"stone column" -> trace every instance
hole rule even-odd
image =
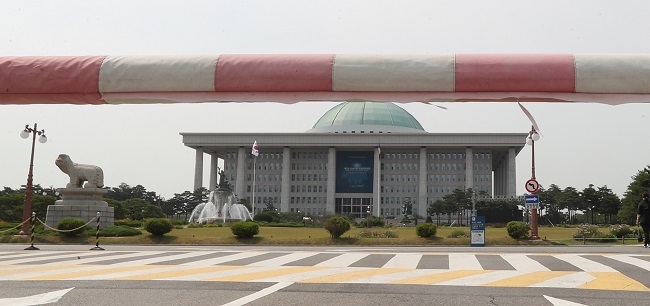
[[[245,198],[244,194],[246,182],[246,176],[245,172],[246,162],[245,148],[241,146],[238,150],[237,161],[237,172],[235,186],[235,194],[241,199]]]
[[[328,189],[327,193],[327,197],[326,212],[331,213],[335,213],[335,193],[336,171],[336,149],[330,146],[328,153],[328,168],[327,189]]]
[[[289,206],[290,202],[290,192],[291,182],[290,178],[291,168],[291,150],[288,146],[283,149],[282,175],[281,180],[281,188],[280,211],[283,212],[288,212],[290,208]]]
[[[373,186],[374,207],[373,210],[375,216],[381,217],[381,203],[380,199],[381,195],[381,188],[380,190],[381,182],[380,180],[381,176],[381,164],[380,147],[376,147],[374,151],[374,166],[375,174]]]
[[[203,152],[204,154],[203,148],[199,148],[201,147],[195,149],[196,153],[195,162],[195,169],[194,186],[194,190],[196,190],[202,187],[203,187]]]
[[[427,209],[429,206],[429,202],[427,196],[427,183],[428,179],[427,172],[427,150],[425,147],[421,147],[419,154],[419,179],[418,183],[419,187],[418,195],[418,199],[419,206],[418,210],[420,215],[427,216]]]
[[[507,186],[507,197],[515,197],[516,195],[516,153],[515,148],[511,147],[508,151]]]
[[[216,189],[217,182],[217,179],[218,157],[217,153],[213,153],[209,156],[211,156],[210,173],[210,178],[209,183],[208,190],[212,191]]]
[[[466,177],[465,184],[466,189],[470,188],[474,189],[474,185],[473,156],[473,148],[471,147],[467,147],[465,152],[466,158],[465,164],[466,162],[465,177]]]

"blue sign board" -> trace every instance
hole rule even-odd
[[[482,247],[485,246],[485,216],[473,216],[471,219],[470,235],[471,241],[471,246],[478,246]]]
[[[525,204],[530,205],[534,205],[539,204],[539,195],[537,194],[531,194],[529,195],[525,195]]]
[[[373,193],[374,154],[374,151],[338,151],[336,158],[336,193]]]

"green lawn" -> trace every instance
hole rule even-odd
[[[369,229],[353,228],[338,239],[331,239],[327,230],[320,228],[260,227],[259,235],[251,239],[237,239],[232,233],[229,227],[206,227],[202,228],[189,228],[175,229],[162,237],[154,237],[145,231],[143,235],[128,237],[99,237],[100,244],[180,244],[203,245],[246,245],[250,244],[267,245],[396,245],[415,246],[448,245],[468,246],[470,242],[469,238],[447,238],[452,232],[460,230],[469,235],[469,227],[438,227],[436,237],[427,239],[416,236],[415,227],[394,227],[393,230],[397,231],[398,238],[358,238],[357,234],[362,231],[384,232],[387,228],[373,228]],[[540,227],[539,236],[546,241],[515,240],[509,237],[505,228],[497,228],[487,227],[486,232],[486,245],[522,245],[583,244],[582,240],[577,241],[570,238],[576,232],[575,228],[551,227]],[[95,244],[95,237],[62,238],[57,235],[36,235],[35,243],[59,243],[82,244]],[[0,236],[0,242],[21,243],[29,243],[29,237]],[[587,240],[586,244],[621,244],[622,241],[607,243],[599,243]],[[626,239],[625,244],[637,244],[636,239]],[[601,232],[609,232],[607,228],[601,228]]]

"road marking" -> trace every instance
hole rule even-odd
[[[560,299],[551,297],[549,296],[543,295],[544,299],[545,298],[555,306],[589,306],[587,305],[581,304],[572,302],[565,300]]]
[[[591,272],[590,274],[596,278],[596,279],[575,288],[610,290],[642,291],[648,292],[650,289],[638,282],[618,272]]]
[[[477,258],[475,254],[455,253],[451,253],[448,255],[449,259],[449,270],[484,270]]]
[[[567,262],[573,265],[586,272],[617,272],[616,270],[610,267],[594,261],[585,258],[580,255],[574,254],[563,254],[561,255],[555,255],[554,257]]]
[[[511,287],[527,287],[550,279],[563,276],[575,272],[567,271],[538,271],[508,278],[484,284],[484,286]]]
[[[389,274],[406,271],[408,269],[384,268],[362,268],[363,270],[349,272],[332,275],[301,280],[300,283],[336,283],[345,282],[361,278],[379,275],[385,274]]]
[[[325,267],[346,267],[364,258],[371,254],[365,253],[345,253],[338,256],[325,261],[320,263],[314,266]]]
[[[532,272],[539,271],[550,271],[550,270],[538,262],[532,259],[524,254],[502,254],[501,257],[505,260],[517,270],[520,271]]]
[[[318,267],[300,266],[302,267],[297,267],[277,269],[273,270],[249,273],[229,276],[221,277],[219,278],[207,279],[207,281],[219,281],[242,282],[247,282],[267,278],[297,273],[309,272],[310,271],[327,269],[323,267]]]
[[[382,266],[382,268],[402,268],[415,269],[423,255],[419,254],[404,254],[398,253],[391,259],[387,263]]]
[[[35,295],[25,297],[15,298],[8,298],[0,299],[0,306],[21,306],[42,305],[46,304],[55,303],[61,298],[68,292],[75,287],[71,288]]]
[[[493,271],[479,270],[457,270],[453,271],[445,270],[438,270],[436,272],[421,276],[409,278],[397,281],[391,282],[391,284],[412,284],[429,285],[436,284],[442,282],[456,279],[469,276],[492,272]]]
[[[293,283],[289,282],[284,283],[278,283],[274,285],[264,289],[252,294],[231,302],[223,305],[224,306],[237,306],[244,305],[260,298],[278,291],[293,284]]]

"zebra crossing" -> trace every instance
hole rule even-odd
[[[338,251],[311,251],[223,250],[203,251],[174,249],[166,251],[80,251],[0,252],[0,281],[108,280],[143,280],[176,281],[234,282],[346,283],[508,287],[539,287],[639,291],[650,291],[650,255],[628,254],[589,254],[481,253],[427,252],[422,253]]]

